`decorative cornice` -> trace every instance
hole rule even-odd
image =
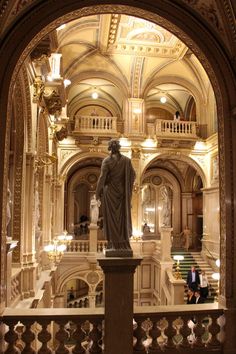
[[[137,44],[132,44],[122,43],[114,44],[109,46],[109,53],[116,54],[128,55],[132,55],[142,57],[142,56],[149,57],[156,57],[158,54],[158,57],[177,59],[182,53],[185,48],[185,46],[182,42],[178,41],[176,46],[167,48],[157,44],[158,45],[149,45],[141,44],[143,45]]]
[[[112,14],[111,17],[109,32],[108,40],[108,44],[107,46],[108,48],[115,43],[116,38],[121,16],[120,14]]]

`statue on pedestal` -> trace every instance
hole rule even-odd
[[[162,186],[160,190],[161,194],[162,202],[162,225],[160,226],[165,227],[171,227],[171,201],[170,188],[166,186]]]
[[[96,195],[94,194],[90,202],[90,214],[91,224],[93,225],[97,225],[98,220],[99,216],[99,208],[101,204],[100,200],[98,200],[96,199]]]
[[[119,140],[112,139],[107,146],[111,154],[102,161],[101,172],[98,182],[96,192],[96,199],[102,199],[102,203],[104,227],[104,234],[108,241],[106,256],[125,256],[123,257],[132,256],[132,252],[129,241],[132,234],[131,209],[131,203],[132,191],[135,178],[135,172],[130,159],[120,153],[120,145]]]

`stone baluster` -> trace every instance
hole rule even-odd
[[[38,351],[38,354],[50,354],[53,352],[49,349],[48,345],[49,340],[50,341],[52,336],[51,335],[49,331],[48,332],[47,327],[50,323],[50,321],[41,321],[40,319],[40,324],[42,327],[42,328],[38,335],[38,339],[42,344],[42,345]]]
[[[157,320],[154,320],[153,323],[152,327],[149,332],[150,337],[152,338],[152,342],[150,346],[149,347],[149,353],[151,354],[155,354],[162,353],[162,351],[157,341],[157,338],[161,335],[161,331],[157,326]]]
[[[212,336],[210,342],[209,341],[209,346],[214,348],[215,347],[219,347],[220,345],[220,343],[217,337],[217,335],[220,331],[220,326],[217,322],[218,318],[218,314],[211,314],[212,322],[209,327],[209,330]]]
[[[172,316],[168,316],[168,326],[165,330],[164,332],[167,337],[167,341],[166,346],[167,349],[171,349],[175,348],[174,341],[173,343],[173,338],[176,334],[176,329],[174,329],[173,324],[174,317]]]
[[[31,325],[34,323],[34,319],[33,319],[29,321],[25,321],[25,330],[22,335],[21,338],[25,344],[25,346],[23,350],[22,349],[22,354],[35,354],[35,350],[31,347],[31,343],[35,340],[35,335],[32,331],[31,329]]]
[[[67,331],[66,331],[64,327],[66,323],[65,319],[64,321],[59,322],[59,321],[57,322],[59,326],[59,330],[57,331],[55,337],[57,341],[58,339],[59,344],[55,352],[57,354],[68,354],[69,352],[69,350],[65,347],[65,343],[69,336]]]
[[[19,352],[20,351],[16,348],[15,344],[18,339],[18,335],[14,328],[15,328],[15,323],[14,318],[11,322],[7,323],[6,323],[9,327],[9,329],[7,333],[5,334],[4,338],[5,340],[8,344],[8,346],[5,352],[5,354],[18,354]]]
[[[76,341],[76,343],[73,349],[72,348],[72,353],[75,354],[84,354],[86,353],[84,348],[81,345],[81,343],[85,340],[86,336],[86,334],[84,330],[82,330],[81,326],[83,322],[77,322],[76,325],[76,329],[73,333],[72,335],[72,339]]]
[[[186,317],[184,318],[183,319],[183,325],[180,329],[180,334],[181,334],[183,338],[181,346],[184,348],[188,348],[190,347],[188,339],[189,335],[191,334],[191,330],[188,325],[189,320],[190,319]]]
[[[133,332],[133,335],[137,340],[134,346],[133,351],[134,354],[138,353],[139,354],[146,354],[146,352],[145,348],[143,344],[143,341],[145,337],[145,332],[143,328],[142,327],[142,320],[136,320],[137,324],[137,326]]]
[[[203,320],[204,315],[197,315],[197,323],[194,329],[194,331],[196,338],[196,343],[195,341],[194,346],[199,347],[204,347],[204,344],[202,340],[202,335],[204,334],[205,330],[203,326],[202,320]]]
[[[89,332],[89,339],[93,340],[92,341],[92,345],[89,351],[89,353],[92,353],[97,354],[102,353],[102,349],[99,343],[101,342],[102,336],[102,331],[98,322],[94,321],[93,322],[93,328],[91,332]]]

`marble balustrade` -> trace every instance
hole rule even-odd
[[[74,354],[87,353],[103,354],[104,318],[104,309],[100,308],[92,309],[58,309],[53,308],[49,309],[6,309],[1,317],[2,328],[1,352],[9,354],[18,353],[30,354],[35,353],[56,353],[67,354],[71,350]],[[196,353],[196,349],[206,353],[220,354],[224,340],[224,328],[225,322],[223,309],[219,309],[216,305],[186,305],[181,307],[181,313],[179,306],[145,307],[136,307],[134,314],[134,330],[133,353],[154,354],[165,352],[166,354],[176,352],[173,350],[186,354]]]

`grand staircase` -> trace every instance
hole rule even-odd
[[[208,297],[206,301],[208,303],[217,301],[217,295],[218,281],[213,279],[211,275],[215,272],[213,270],[207,262],[202,257],[200,252],[189,252],[182,250],[178,250],[180,251],[172,251],[171,254],[172,258],[176,255],[182,255],[184,256],[184,260],[180,262],[180,271],[184,280],[186,280],[188,271],[191,269],[191,266],[195,266],[195,268],[199,271],[204,270],[207,276],[210,285],[209,288],[209,293]],[[173,271],[175,271],[176,264],[176,260],[175,263],[173,267]],[[187,286],[186,285],[185,294],[185,301],[186,299]]]

